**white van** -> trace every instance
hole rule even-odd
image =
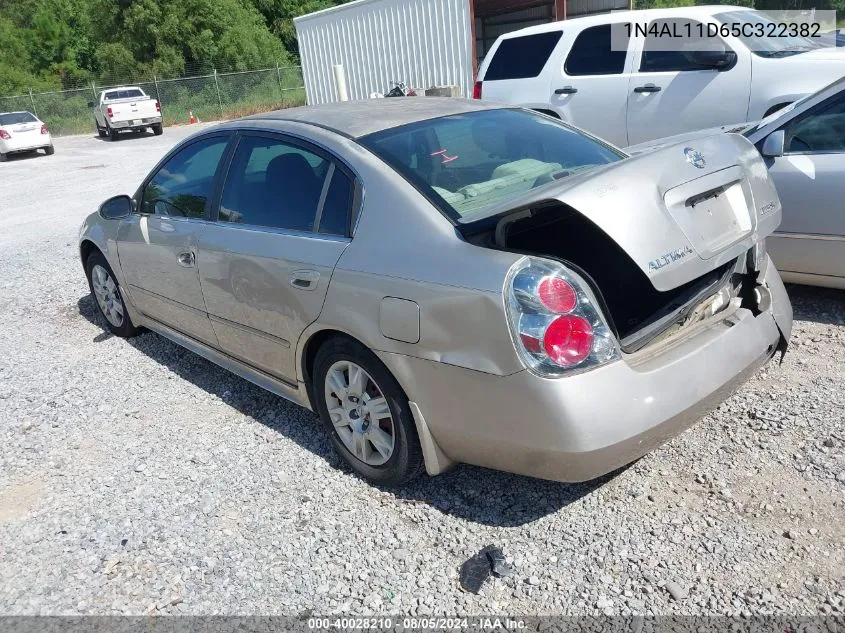
[[[845,75],[845,49],[822,45],[819,40],[783,33],[766,15],[748,8],[719,5],[617,12],[535,26],[500,36],[480,67],[474,96],[547,112],[621,147],[690,131],[732,123],[757,120],[808,93],[813,92]],[[665,33],[691,35],[671,51]]]

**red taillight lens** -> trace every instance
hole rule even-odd
[[[156,111],[160,113],[161,111],[160,105],[159,101],[156,101],[155,106],[156,104]]]
[[[550,360],[561,367],[572,367],[581,363],[589,356],[592,350],[594,337],[592,326],[583,317],[570,315],[557,317],[546,330],[543,342],[544,349]]]
[[[575,272],[559,262],[537,257],[525,257],[511,267],[505,287],[507,315],[515,347],[526,367],[544,377],[559,377],[576,372],[581,372],[622,358],[618,341],[601,312],[595,294],[587,282]]]
[[[473,90],[473,94],[472,98],[478,100],[482,99],[483,86],[483,82],[477,81],[474,85]]]
[[[553,313],[562,314],[570,313],[575,307],[577,303],[577,295],[575,289],[566,281],[559,277],[546,277],[540,281],[537,291],[538,296],[543,306]]]
[[[48,129],[46,125],[47,124],[42,124],[40,132],[42,134],[46,134],[48,133]]]
[[[113,111],[111,107],[108,107],[107,110],[107,115],[109,118],[113,118]]]
[[[0,139],[9,139],[11,138],[9,133],[5,130],[4,129],[0,129]]]

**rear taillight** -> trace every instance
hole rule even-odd
[[[156,110],[159,114],[161,111],[159,100],[155,102]]]
[[[532,371],[544,376],[558,376],[586,370],[622,358],[616,339],[596,306],[597,302],[590,288],[582,278],[559,263],[549,260],[525,257],[512,267],[506,282],[505,289],[509,323],[516,348],[524,362]]]
[[[48,129],[46,125],[47,124],[42,124],[40,132],[42,134],[46,134],[48,133]]]
[[[482,99],[483,86],[483,82],[477,81],[474,85],[472,98],[478,100]]]
[[[0,139],[9,139],[11,138],[9,133],[5,130],[4,129],[0,129]]]
[[[113,118],[113,111],[111,107],[108,107],[107,110],[107,115],[109,118]]]

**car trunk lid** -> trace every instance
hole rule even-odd
[[[674,144],[535,189],[507,209],[498,209],[463,228],[465,234],[474,233],[473,225],[480,226],[495,219],[498,224],[497,235],[505,234],[508,224],[540,205],[557,202],[577,211],[602,231],[626,253],[657,290],[665,291],[687,283],[735,259],[776,228],[780,221],[780,201],[757,151],[747,140],[737,135],[727,134],[698,139],[691,143]]]
[[[745,274],[746,254],[775,229],[780,220],[780,203],[761,157],[747,140],[737,135],[720,135],[697,140],[694,144],[678,144],[633,157],[535,189],[509,209],[500,209],[460,228],[468,240],[476,244],[559,259],[572,266],[593,284],[626,351],[637,349],[684,320],[702,303],[727,289],[727,305],[739,292],[735,275]]]

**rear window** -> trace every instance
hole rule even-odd
[[[139,89],[134,89],[132,90],[122,90],[110,91],[106,92],[105,99],[108,100],[112,100],[130,98],[142,98],[145,94]]]
[[[526,110],[514,109],[496,109],[450,116],[397,127],[364,137],[360,141],[412,183],[452,219],[466,222],[483,217],[488,209],[516,198],[534,189],[581,171],[620,160],[624,155],[595,139],[575,130],[556,120]]]
[[[567,75],[572,76],[620,74],[624,71],[627,50],[612,50],[611,41],[611,24],[584,29],[577,37],[566,60],[564,69]]]
[[[554,31],[545,33],[511,38],[502,40],[493,57],[484,76],[484,81],[529,78],[537,77],[542,71],[555,47],[562,37],[562,31]]]
[[[15,113],[4,113],[0,114],[0,125],[10,125],[34,122],[39,121],[35,116],[28,112],[17,112]]]

